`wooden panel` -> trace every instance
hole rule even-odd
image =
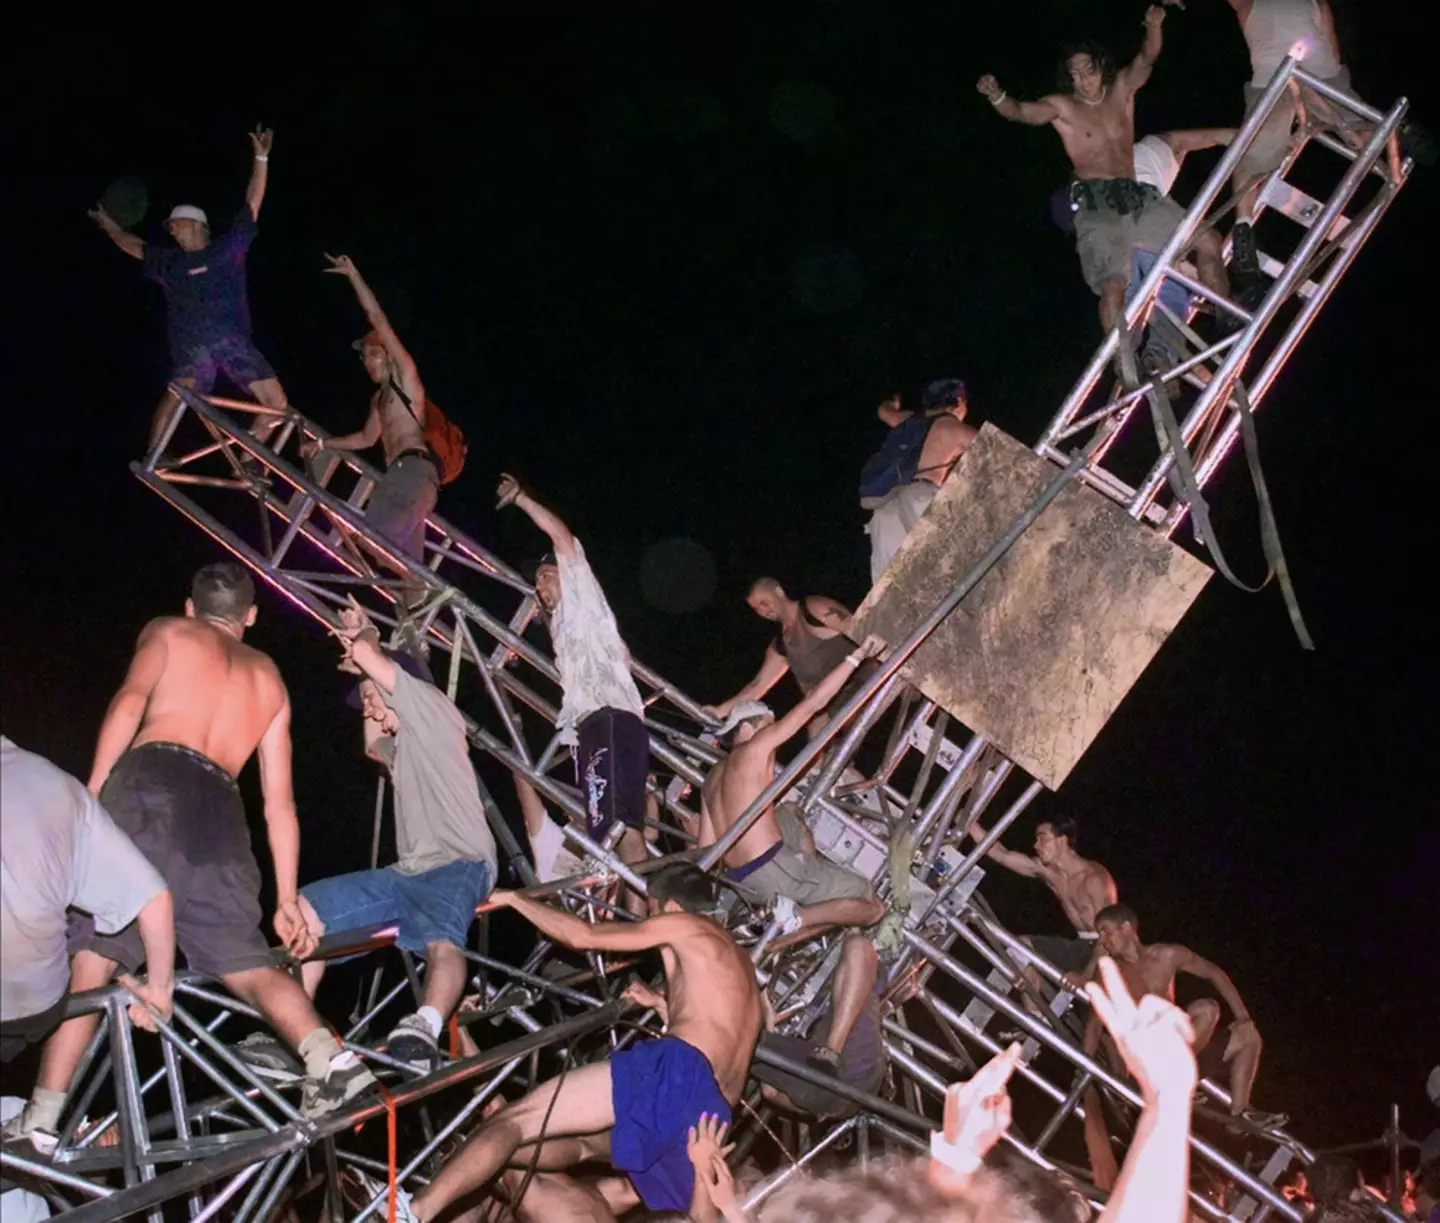
[[[1126,515],[1119,506],[1076,481],[1060,495],[914,655],[905,674],[918,688],[1052,790],[1061,784],[1209,579],[1211,568]],[[854,638],[875,632],[892,644],[904,639],[1054,479],[1060,469],[987,423],[856,614]]]

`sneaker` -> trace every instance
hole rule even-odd
[[[786,896],[780,896],[775,901],[772,910],[772,920],[778,924],[777,934],[782,936],[794,933],[802,927],[803,919],[793,899]]]
[[[0,1125],[0,1137],[4,1142],[28,1140],[38,1153],[45,1156],[52,1155],[58,1145],[58,1133],[35,1126],[30,1120],[30,1110],[28,1106],[22,1111]]]
[[[256,1031],[236,1044],[233,1050],[252,1072],[260,1077],[279,1082],[289,1083],[298,1081],[304,1077],[304,1065],[274,1034]]]
[[[1258,252],[1252,226],[1245,222],[1237,222],[1231,231],[1232,251],[1231,274],[1233,279],[1242,282],[1258,280],[1261,274],[1258,258]]]
[[[317,1118],[339,1109],[363,1093],[378,1086],[375,1076],[352,1052],[345,1051],[331,1059],[324,1079],[304,1077],[301,1104],[301,1113],[308,1118]]]
[[[342,1192],[348,1206],[357,1213],[379,1198],[388,1205],[389,1185],[351,1165],[343,1170],[341,1177]],[[420,1223],[418,1216],[414,1213],[411,1194],[397,1184],[395,1192],[397,1223]],[[383,1206],[375,1217],[384,1217],[385,1211]]]
[[[432,1069],[442,1061],[436,1037],[425,1020],[417,1014],[411,1014],[402,1018],[387,1038],[387,1051],[390,1057],[407,1064],[423,1072]]]

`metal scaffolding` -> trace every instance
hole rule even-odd
[[[830,1125],[780,1116],[756,1091],[737,1112],[733,1133],[743,1150],[773,1140],[781,1170],[752,1192],[752,1203],[816,1157],[849,1145],[864,1159],[877,1146],[923,1150],[948,1086],[1021,1032],[1027,1054],[1012,1084],[1017,1118],[1045,1115],[1033,1131],[1014,1126],[1005,1141],[1036,1164],[1086,1176],[1055,1151],[1074,1140],[1087,1087],[1102,1087],[1122,1116],[1140,1104],[1132,1084],[1080,1049],[1076,999],[1057,970],[1007,931],[978,893],[985,853],[1043,790],[993,747],[904,684],[905,661],[1063,488],[1078,478],[1166,537],[1175,533],[1242,434],[1244,403],[1256,409],[1406,180],[1389,172],[1383,155],[1407,108],[1403,99],[1382,114],[1309,78],[1293,60],[1285,62],[1125,311],[1132,334],[1152,319],[1166,277],[1244,325],[1214,342],[1200,338],[1192,317],[1167,319],[1186,343],[1161,384],[1102,386],[1121,337],[1108,335],[1034,448],[1059,468],[1049,487],[788,765],[702,862],[710,867],[775,798],[788,795],[801,805],[822,853],[870,878],[890,904],[887,1086],[879,1096],[762,1048],[756,1058],[853,1102],[855,1113]],[[363,1219],[385,1207],[385,1197],[356,1201],[343,1173],[349,1167],[422,1185],[450,1141],[473,1128],[486,1101],[508,1084],[534,1085],[562,1047],[570,1062],[603,1055],[657,1026],[652,1014],[622,1013],[616,965],[563,959],[543,940],[520,966],[471,951],[481,1006],[462,1017],[482,1051],[422,1074],[373,1048],[371,1024],[418,982],[414,964],[374,979],[343,1040],[371,1065],[387,1088],[317,1122],[300,1115],[292,1091],[256,1076],[225,1041],[229,1030],[259,1017],[210,981],[182,974],[174,1019],[155,1042],[132,1035],[119,986],[72,999],[71,1014],[100,1010],[104,1020],[77,1073],[53,1154],[11,1141],[0,1152],[7,1178],[40,1187],[79,1223],[100,1223],[182,1202],[192,1221],[226,1212],[239,1223],[270,1218],[288,1194],[324,1191],[332,1218]],[[538,609],[522,575],[436,514],[426,526],[423,564],[366,529],[365,508],[380,475],[359,456],[324,451],[309,464],[295,457],[302,441],[328,436],[302,415],[180,391],[184,403],[151,453],[132,468],[140,480],[325,627],[354,596],[378,623],[397,630],[406,617],[428,644],[441,682],[467,713],[473,746],[523,775],[571,818],[565,833],[587,873],[544,889],[589,918],[611,913],[618,881],[643,891],[643,878],[586,835],[579,791],[554,776],[559,676],[552,658],[524,635]],[[1290,255],[1264,257],[1271,289],[1253,313],[1218,298],[1179,269],[1179,258],[1282,93],[1302,82],[1371,126],[1360,149],[1311,132],[1261,191],[1262,205],[1300,227]],[[1196,1161],[1231,1190],[1223,1202],[1192,1189],[1193,1210],[1210,1219],[1301,1218],[1277,1184],[1313,1153],[1284,1130],[1248,1133],[1245,1162],[1210,1110],[1229,1106],[1224,1086],[1205,1081],[1192,1144]],[[674,781],[656,785],[662,819],[652,857],[694,845],[695,793],[721,752],[696,701],[636,661],[654,764]],[[763,979],[784,1030],[800,1030],[819,1013],[840,952],[835,937],[794,948],[765,965]],[[1151,451],[1136,409],[1162,398],[1188,402],[1178,426],[1195,471],[1189,491],[1170,476],[1177,457],[1161,430]],[[1291,165],[1312,145],[1341,156],[1339,182],[1323,201],[1286,181]],[[369,931],[326,938],[321,958],[385,946],[394,933]],[[202,425],[211,442],[177,458],[162,457],[184,421]],[[510,829],[491,802],[491,822],[512,862],[534,883]],[[736,918],[741,943],[763,944],[773,933],[763,914]],[[245,413],[279,417],[268,448],[249,435]],[[992,806],[1000,811],[981,842],[965,849],[967,829]],[[909,871],[890,863],[900,833],[914,849]],[[1045,983],[1038,996],[1020,970],[1029,964]]]

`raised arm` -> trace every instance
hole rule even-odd
[[[260,742],[258,752],[265,820],[276,880],[277,905],[274,920],[276,932],[294,955],[303,957],[313,950],[315,942],[297,904],[298,882],[299,830],[292,775],[291,708],[288,695],[277,674],[274,681],[280,685],[282,702]]]
[[[783,717],[758,731],[749,742],[759,744],[762,750],[774,751],[806,727],[810,720],[830,703],[863,661],[876,655],[883,647],[883,641],[872,636],[860,647],[850,653],[800,702]]]
[[[1037,878],[1043,874],[1043,868],[1036,858],[1007,849],[997,842],[987,852],[987,856],[1005,868],[1015,873],[1026,877]],[[972,821],[969,828],[969,834],[978,844],[988,833],[977,821]]]
[[[1061,117],[1060,107],[1052,95],[1035,102],[1023,102],[1011,97],[1002,89],[993,75],[987,74],[977,82],[977,90],[986,97],[998,115],[1010,121],[1035,126],[1043,126],[1054,122]]]
[[[86,213],[108,237],[124,252],[134,258],[143,259],[145,243],[139,236],[125,229],[108,214],[102,206],[97,205]]]
[[[556,555],[573,556],[575,551],[575,537],[566,524],[552,511],[541,504],[523,490],[516,479],[507,473],[503,473],[497,492],[497,509],[512,504],[523,511],[550,539]]]
[[[399,385],[410,402],[410,408],[423,428],[425,421],[425,391],[413,359],[401,342],[372,291],[348,256],[327,256],[331,266],[325,270],[345,277],[351,285],[371,327],[375,331],[399,375]]]
[[[1132,93],[1147,83],[1163,47],[1163,23],[1165,16],[1164,7],[1153,3],[1146,11],[1144,21],[1146,35],[1138,54],[1118,75],[1116,85]]]
[[[773,644],[768,644],[759,670],[748,684],[728,700],[712,706],[704,706],[703,711],[713,717],[722,720],[728,716],[734,707],[744,701],[759,700],[788,672],[789,666],[787,659],[776,650]]]
[[[1167,144],[1179,159],[1191,153],[1214,147],[1228,147],[1235,137],[1237,129],[1225,127],[1190,129],[1160,133],[1158,137]]]
[[[249,134],[253,150],[252,171],[246,192],[246,201],[254,218],[258,220],[268,181],[268,160],[273,141],[273,131],[258,127]]]
[[[543,802],[533,786],[524,774],[517,770],[512,773],[515,788],[528,836],[532,840],[542,831],[548,818]]]
[[[110,703],[100,731],[88,786],[91,793],[98,796],[116,763],[129,747],[141,725],[150,697],[164,672],[167,654],[167,645],[163,621],[153,621],[141,632],[133,658],[121,687]]]
[[[1218,966],[1183,947],[1176,947],[1176,970],[1201,978],[1214,986],[1235,1017],[1235,1021],[1240,1024],[1253,1022],[1246,1006],[1228,974]]]
[[[490,903],[499,907],[509,907],[530,921],[545,937],[576,950],[611,952],[634,952],[656,948],[681,940],[694,929],[693,922],[706,920],[683,914],[668,914],[637,922],[608,921],[592,924],[517,892],[498,890],[491,894]]]

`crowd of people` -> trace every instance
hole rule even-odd
[[[773,802],[737,834],[729,835],[776,775],[778,752],[804,732],[812,737],[872,672],[884,642],[852,643],[850,610],[826,596],[793,597],[775,578],[756,578],[746,601],[778,629],[750,683],[704,711],[727,751],[706,777],[691,835],[699,851],[727,841],[715,873],[678,861],[647,872],[645,893],[624,891],[630,919],[590,922],[523,892],[498,890],[497,852],[460,712],[434,681],[421,650],[389,649],[358,604],[341,611],[335,632],[369,755],[393,782],[397,861],[299,886],[300,833],[292,782],[290,697],[276,663],[244,640],[257,615],[253,582],[239,565],[221,561],[195,574],[183,612],[147,624],[101,725],[87,783],[3,738],[0,1049],[6,1062],[44,1043],[31,1096],[3,1122],[5,1139],[53,1151],[69,1091],[101,1015],[66,1015],[72,996],[120,980],[134,1024],[152,1030],[173,1016],[177,949],[191,970],[217,978],[269,1024],[235,1046],[254,1073],[297,1087],[306,1117],[331,1114],[379,1087],[374,1069],[341,1045],[313,1002],[328,961],[313,954],[327,934],[396,927],[396,944],[425,962],[419,1004],[382,1041],[389,1058],[423,1073],[444,1061],[439,1038],[467,992],[466,944],[478,909],[510,908],[554,944],[588,953],[660,953],[664,987],[632,982],[624,996],[658,1015],[665,1034],[563,1072],[516,1101],[498,1105],[421,1192],[398,1196],[402,1219],[450,1218],[487,1190],[524,1218],[608,1220],[637,1207],[704,1220],[746,1218],[726,1133],[751,1077],[776,1108],[829,1121],[854,1114],[854,1099],[760,1060],[759,1046],[873,1095],[886,1079],[882,1013],[898,993],[875,947],[886,904],[872,882],[822,856],[798,806]],[[1027,935],[1017,956],[1025,1004],[1036,1012],[1044,988],[1035,957],[1092,1005],[1081,1046],[1135,1084],[1144,1102],[1123,1167],[1116,1164],[1099,1091],[1085,1095],[1085,1138],[1106,1221],[1187,1217],[1188,1137],[1200,1069],[1224,1079],[1234,1129],[1267,1134],[1286,1120],[1250,1107],[1263,1042],[1241,994],[1224,970],[1180,944],[1146,944],[1108,869],[1078,854],[1076,821],[1054,816],[1037,826],[1033,856],[990,844],[991,859],[1055,893],[1075,937]],[[658,798],[643,704],[617,622],[580,541],[558,515],[506,474],[496,504],[526,514],[550,545],[529,574],[562,684],[558,742],[569,749],[585,821],[567,833],[523,772],[514,779],[538,878],[551,883],[583,868],[583,836],[634,867],[653,857]],[[1147,11],[1142,50],[1118,73],[1094,45],[1067,54],[1063,92],[1019,103],[987,75],[978,87],[1004,119],[1056,127],[1075,170],[1062,206],[1107,330],[1184,213],[1167,195],[1186,153],[1232,141],[1232,128],[1134,137],[1134,100],[1161,52],[1164,8]],[[790,1182],[766,1199],[757,1220],[1085,1220],[1091,1207],[1073,1181],[989,1154],[1010,1126],[1006,1082],[1022,1056],[1016,1043],[950,1093],[929,1155]],[[97,207],[91,217],[165,292],[174,385],[205,395],[222,374],[262,405],[250,438],[263,447],[289,407],[282,385],[252,340],[244,268],[265,194],[273,134],[257,129],[244,205],[218,239],[199,207],[178,205],[165,224],[174,245],[141,239]],[[428,397],[416,365],[353,261],[342,254],[326,268],[350,282],[370,329],[355,345],[375,389],[359,431],[305,441],[304,460],[382,445],[386,467],[364,511],[378,548],[423,563],[425,525],[464,448]],[[890,433],[859,479],[877,582],[975,438],[965,383],[953,377],[930,384],[917,411],[891,398],[877,412]],[[1307,71],[1350,93],[1325,0],[1231,0],[1252,51],[1248,108],[1291,48],[1303,49]],[[1306,87],[1269,120],[1236,171],[1235,279],[1242,306],[1259,281],[1251,226],[1258,182],[1283,162],[1301,118],[1354,142],[1362,128]],[[782,1032],[762,985],[769,956],[825,934],[841,944],[830,986],[809,1031]],[[236,779],[257,759],[277,898],[271,921],[285,956],[262,933],[261,882]],[[768,940],[753,960],[718,915],[722,887],[769,914]],[[1316,1164],[1308,1185],[1320,1219],[1341,1220],[1346,1203],[1365,1209],[1365,1188]],[[1199,282],[1226,300],[1232,292],[1218,233],[1202,227],[1192,248]],[[162,461],[181,399],[170,388],[153,413],[148,448]],[[1416,1217],[1435,1221],[1438,1170],[1432,1160],[1415,1182]],[[1201,979],[1219,996],[1176,1007],[1173,985],[1181,973]],[[781,717],[761,701],[789,671],[801,699]],[[600,1160],[615,1174],[583,1181],[569,1169]]]

